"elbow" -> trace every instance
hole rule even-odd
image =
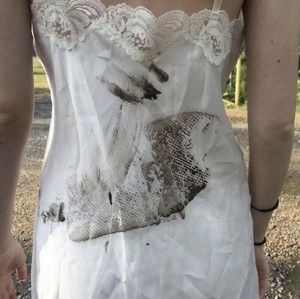
[[[33,107],[28,107],[22,111],[19,109],[0,109],[0,135],[1,139],[5,138],[5,137],[9,136],[13,137],[14,136],[22,135],[27,132],[30,128],[32,123],[33,117]]]
[[[281,124],[275,123],[277,124],[271,124],[264,126],[261,127],[263,128],[258,129],[258,135],[260,140],[266,143],[279,144],[286,143],[290,143],[293,141],[294,137],[294,129],[295,131],[294,123]]]
[[[294,137],[295,128],[294,127],[294,123],[282,127],[282,131],[281,129],[279,136],[279,140],[282,140],[284,143],[285,141],[289,142],[293,141]]]

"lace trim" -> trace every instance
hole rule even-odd
[[[243,19],[242,14],[236,19],[230,20],[228,13],[223,10],[213,11],[208,9],[204,9],[189,16],[183,10],[173,10],[156,17],[150,10],[141,6],[134,8],[123,3],[106,7],[100,0],[32,0],[31,6],[34,28],[41,37],[47,37],[56,45],[65,50],[71,50],[80,42],[84,41],[89,33],[94,29],[104,33],[118,45],[122,47],[131,58],[137,61],[150,61],[159,55],[175,41],[185,39],[201,47],[206,58],[215,65],[219,65],[230,51],[233,36],[240,34],[243,27]]]

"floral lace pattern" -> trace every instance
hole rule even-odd
[[[56,45],[65,50],[72,50],[78,43],[83,41],[92,30],[97,30],[104,33],[118,45],[122,47],[131,58],[137,61],[150,61],[160,54],[175,41],[184,39],[201,47],[206,58],[215,65],[219,65],[230,51],[233,36],[241,32],[243,25],[243,19],[241,14],[237,19],[230,20],[226,11],[222,10],[215,11],[204,9],[189,16],[183,10],[172,10],[157,17],[147,8],[140,6],[133,8],[124,3],[113,5],[107,7],[99,0],[32,0],[31,6],[34,29],[39,36],[48,38]]]

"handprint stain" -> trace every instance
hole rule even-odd
[[[101,82],[106,84],[108,90],[116,96],[129,103],[134,104],[140,103],[145,99],[151,99],[149,100],[157,99],[157,95],[161,93],[161,92],[156,89],[152,84],[148,82],[146,78],[143,77],[135,78],[133,76],[129,76],[128,79],[134,83],[137,87],[138,88],[142,88],[143,92],[143,96],[141,97],[127,91],[125,91],[116,84],[112,82],[109,82],[102,77]]]
[[[154,73],[160,82],[167,82],[169,78],[168,74],[156,65],[152,63],[147,67],[141,65],[141,73],[135,74],[128,74],[123,70],[111,61],[107,61],[107,66],[103,74],[100,78],[101,83],[105,84],[105,85],[110,92],[124,101],[129,103],[134,104],[142,103],[144,99],[153,100],[157,100],[159,94],[163,93],[155,87],[152,83],[148,81],[147,74],[145,71],[146,69],[150,72]],[[124,87],[120,86],[124,85]]]
[[[147,182],[152,182],[151,178],[153,173],[153,168],[157,168],[155,170],[161,183],[161,190],[163,198],[159,205],[159,215],[167,217],[172,213],[181,211],[198,193],[206,187],[209,174],[209,169],[206,167],[202,169],[191,153],[192,143],[191,135],[194,128],[200,120],[206,119],[208,121],[202,129],[207,130],[214,118],[213,115],[197,113],[198,112],[185,112],[178,115],[156,120],[150,123],[147,127],[145,132],[148,139],[151,140],[152,147],[153,161],[143,165],[144,175],[147,179]],[[152,193],[153,184],[148,184],[148,191]]]
[[[156,101],[162,92],[155,85],[169,81],[169,75],[157,65],[153,63],[148,64],[138,63],[124,62],[117,59],[113,60],[109,58],[100,56],[102,60],[105,59],[105,68],[102,74],[97,77],[103,85],[110,93],[114,95],[111,108],[115,111],[115,116],[112,120],[106,141],[109,146],[108,150],[116,164],[118,163],[124,165],[121,160],[119,150],[123,151],[123,156],[127,156],[124,149],[125,148],[132,153],[126,153],[132,157],[134,152],[132,149],[139,141],[140,136],[144,121],[143,118],[144,109],[143,102],[146,100],[150,102]],[[132,162],[128,159],[128,165]],[[120,171],[125,170],[125,167]]]
[[[143,141],[134,152],[134,157],[130,159],[129,166],[120,184],[113,179],[110,172],[104,171],[105,168],[98,165],[88,173],[81,175],[74,174],[67,179],[68,213],[66,219],[70,238],[74,241],[82,241],[113,233],[121,232],[174,220],[180,217],[184,220],[185,208],[207,185],[210,174],[208,152],[195,151],[193,136],[200,134],[209,138],[216,133],[216,125],[219,120],[216,115],[200,112],[184,112],[149,122],[142,131]],[[125,159],[123,163],[129,163]]]

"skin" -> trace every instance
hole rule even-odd
[[[259,208],[268,208],[274,205],[280,194],[290,162],[294,127],[298,57],[300,10],[300,2],[296,0],[245,0],[223,0],[222,9],[227,11],[231,19],[236,18],[240,9],[244,11],[247,62],[248,68],[247,79],[248,119],[250,155],[248,181],[253,204]],[[24,149],[32,123],[34,107],[33,95],[32,52],[32,39],[30,27],[30,11],[28,1],[22,0],[1,0],[0,21],[0,167],[1,176],[0,185],[1,190],[0,199],[0,298],[15,298],[15,287],[10,274],[16,273],[18,279],[28,279],[25,252],[18,241],[14,239],[11,233],[12,216],[15,193]],[[168,1],[150,1],[134,0],[126,2],[132,6],[142,5],[147,7],[157,16],[171,9],[182,9],[189,14],[212,6],[212,0],[197,1],[193,0],[174,0],[170,8]],[[261,298],[268,287],[269,269],[263,246],[254,246]],[[266,213],[251,210],[254,226],[254,241],[261,241],[267,229],[272,212]],[[119,1],[103,1],[106,5],[119,3]]]
[[[30,20],[29,7],[27,2],[22,0],[1,0],[0,19],[0,113],[0,171],[1,175],[0,184],[1,193],[0,198],[0,298],[15,298],[15,288],[11,274],[14,271],[19,279],[27,279],[27,274],[26,259],[23,248],[13,237],[10,230],[11,226],[13,207],[16,188],[24,148],[32,122],[33,112],[32,47],[32,42],[30,30]]]
[[[245,35],[247,63],[247,78],[248,84],[247,89],[248,109],[249,159],[248,178],[249,188],[253,205],[260,209],[266,209],[274,206],[280,195],[289,166],[293,145],[296,97],[300,17],[300,2],[295,0],[282,1],[276,0],[252,0],[244,2],[243,9],[245,20]],[[269,267],[265,259],[264,246],[255,246],[256,259],[261,299],[269,284]],[[254,233],[254,241],[259,242],[263,239],[273,212],[260,212],[251,208]]]
[[[147,8],[157,17],[171,10],[175,10],[177,9],[185,11],[189,15],[202,9],[207,8],[211,9],[213,4],[213,0],[201,0],[203,1],[195,0],[184,0],[186,1],[180,0],[165,1],[153,0],[152,1],[146,0],[127,0],[126,3],[132,7],[142,6]],[[223,0],[222,7],[229,15],[230,19],[238,17],[239,12],[242,7],[243,0]],[[100,0],[105,6],[114,5],[122,2],[118,0]],[[172,5],[169,4],[172,3]]]

